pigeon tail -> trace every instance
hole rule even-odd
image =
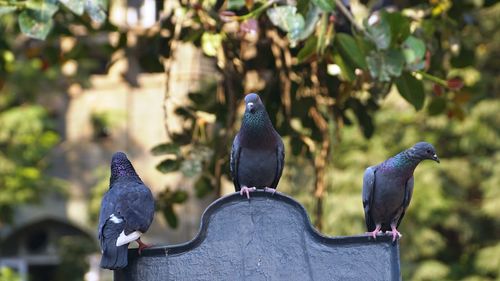
[[[102,257],[100,263],[100,267],[112,270],[115,270],[123,268],[127,266],[127,262],[128,244],[122,246],[116,247],[116,239],[108,239],[104,241]]]

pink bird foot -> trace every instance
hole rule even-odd
[[[138,248],[138,252],[140,256],[141,254],[143,249],[151,247],[152,245],[144,243],[140,240],[140,238],[135,241],[139,244]]]
[[[272,194],[273,196],[276,192],[276,189],[268,187],[264,187],[264,191],[269,192],[273,193]]]
[[[243,196],[243,194],[246,194],[247,198],[250,199],[250,192],[252,192],[256,190],[256,187],[250,187],[245,186],[241,187],[240,191],[240,195]]]
[[[380,232],[381,226],[382,225],[376,225],[376,226],[375,230],[370,232],[366,232],[367,235],[371,237],[373,237],[374,240],[376,240],[377,233],[378,235],[381,231]]]
[[[391,227],[392,231],[386,231],[386,233],[391,233],[392,235],[392,240],[393,242],[396,241],[397,238],[401,238],[402,236],[402,235],[396,228],[396,226],[392,226],[391,224]]]

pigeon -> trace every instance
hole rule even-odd
[[[239,191],[242,196],[246,194],[247,198],[250,199],[250,192],[259,189],[270,191],[274,194],[282,173],[284,165],[284,145],[282,139],[273,126],[266,110],[259,96],[255,92],[245,96],[245,100],[246,108],[244,113],[240,130],[235,137],[233,143],[230,158],[230,168],[232,177],[236,192]]]
[[[140,255],[143,249],[150,246],[140,241],[140,236],[147,231],[152,222],[155,209],[153,196],[150,190],[143,182],[137,174],[131,163],[123,152],[118,152],[113,155],[111,163],[111,173],[109,190],[105,194],[102,200],[99,219],[98,236],[102,252],[100,267],[113,270],[124,268],[127,264],[127,258],[128,244],[133,241],[137,241],[139,245],[138,251]]]
[[[362,198],[368,235],[376,239],[376,235],[382,231],[392,234],[393,241],[402,236],[397,230],[409,205],[413,193],[414,181],[413,173],[417,165],[423,160],[430,159],[439,163],[440,161],[433,146],[426,142],[419,142],[412,147],[375,166],[368,167],[365,171],[363,179],[363,185]]]

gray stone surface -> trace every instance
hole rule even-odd
[[[229,195],[214,202],[203,214],[200,232],[192,241],[179,245],[153,248],[143,251],[142,256],[138,256],[135,249],[129,250],[129,264],[125,269],[115,272],[115,280],[188,280],[192,281],[211,280],[244,280],[248,281],[275,280],[400,280],[399,259],[399,244],[393,244],[389,236],[380,236],[376,241],[370,240],[365,236],[327,237],[317,232],[311,225],[305,209],[293,199],[280,193],[272,195],[263,191],[253,192],[250,201],[238,194]]]

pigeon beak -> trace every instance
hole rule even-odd
[[[432,157],[432,160],[437,161],[435,162],[440,163],[440,160],[436,154],[435,153]]]
[[[252,113],[256,112],[255,111],[254,104],[253,102],[248,102],[246,106],[247,110]]]

